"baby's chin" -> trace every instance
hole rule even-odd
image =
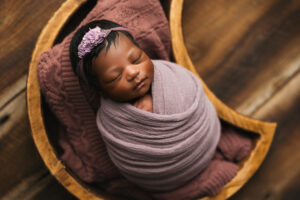
[[[135,102],[135,101],[149,93],[151,94],[151,90],[152,82],[150,82],[148,86],[147,84],[144,88],[142,88],[137,92],[132,92],[132,94],[131,95],[123,96],[114,96],[107,94],[106,93],[105,97],[117,102],[125,103],[127,102],[131,103]]]
[[[148,94],[152,91],[148,89],[149,90],[147,90],[139,95],[135,97],[128,100],[127,102],[132,103],[133,103],[147,94]]]
[[[152,86],[151,82],[150,84],[146,86],[146,87],[141,89],[141,92],[138,98],[140,98],[147,94],[151,93],[151,84]]]
[[[105,97],[109,98],[114,101],[122,103],[128,103],[126,102],[131,103],[132,103],[136,101],[138,99],[144,96],[147,92],[143,93],[139,94],[141,95],[137,95],[130,97],[126,96],[128,97],[115,97],[107,96]]]
[[[128,99],[121,101],[123,102],[127,102],[133,104],[133,103],[147,94],[151,93],[151,90],[149,89],[147,90],[146,90],[142,92],[138,95]]]

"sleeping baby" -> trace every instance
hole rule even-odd
[[[73,68],[79,77],[92,87],[96,88],[101,93],[100,106],[97,113],[97,125],[106,146],[109,157],[124,177],[137,186],[152,193],[167,192],[183,186],[205,170],[215,154],[220,137],[220,123],[214,107],[205,94],[200,81],[192,72],[174,63],[161,60],[151,60],[135,41],[132,33],[127,29],[113,22],[106,20],[100,20],[91,22],[80,28],[73,37],[70,46],[70,55]]]

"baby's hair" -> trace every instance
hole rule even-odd
[[[89,84],[99,90],[101,89],[96,75],[92,68],[92,61],[105,47],[105,51],[108,51],[110,49],[112,42],[115,46],[115,41],[119,36],[118,32],[122,32],[126,36],[138,47],[139,46],[132,36],[132,35],[125,31],[121,31],[113,31],[105,38],[103,42],[96,46],[88,53],[83,57],[83,70],[86,78]],[[83,26],[77,30],[72,39],[70,45],[70,58],[73,70],[77,76],[77,69],[80,59],[78,56],[78,47],[81,42],[84,35],[91,29],[96,27],[100,27],[102,29],[108,29],[116,27],[120,27],[122,26],[112,21],[106,20],[97,20],[89,23]]]

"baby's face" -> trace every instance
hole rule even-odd
[[[145,52],[138,47],[132,43],[132,41],[123,34],[119,32],[119,36],[116,40],[116,45],[112,44],[108,51],[102,50],[99,54],[93,61],[93,69],[97,75],[101,90],[103,94],[116,101],[130,101],[143,96],[149,91],[153,79],[154,69],[153,64]]]

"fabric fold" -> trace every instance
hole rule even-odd
[[[205,94],[200,81],[193,73],[178,65],[167,61],[153,60],[154,68],[154,77],[151,89],[153,100],[153,113],[139,109],[128,103],[120,103],[101,96],[101,106],[98,111],[97,116],[97,125],[107,148],[108,154],[115,165],[126,178],[133,183],[149,191],[167,191],[180,187],[203,171],[207,166],[211,160],[215,152],[220,136],[220,123],[215,110],[213,106]]]

